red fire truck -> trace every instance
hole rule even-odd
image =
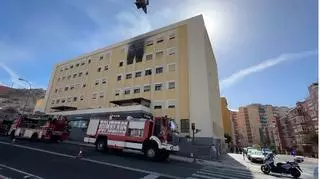
[[[10,137],[13,138],[26,138],[31,140],[32,141],[40,140],[58,141],[62,141],[67,139],[69,135],[68,120],[64,117],[60,116],[56,118],[55,117],[53,118],[49,116],[45,116],[43,115],[41,116],[30,116],[26,117],[26,116],[22,117],[22,116],[18,117],[13,123],[9,131]]]
[[[108,118],[110,119],[94,118],[90,119],[87,131],[87,137],[84,138],[84,142],[91,143],[95,144],[96,150],[101,152],[107,149],[119,149],[121,150],[126,149],[137,150],[141,151],[149,158],[155,160],[164,160],[168,158],[171,153],[179,151],[179,146],[173,144],[174,129],[176,125],[172,120],[170,120],[166,117],[157,117],[153,119],[134,119],[129,116],[125,119],[116,119]]]

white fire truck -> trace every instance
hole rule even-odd
[[[9,134],[11,138],[23,138],[30,139],[30,141],[35,141],[41,139],[41,140],[58,141],[62,141],[67,139],[69,135],[69,132],[68,123],[67,119],[61,116],[57,118],[53,118],[49,116],[21,116],[14,120],[14,121],[8,133]]]
[[[157,117],[153,119],[134,119],[129,116],[125,119],[115,119],[111,117],[109,119],[95,118],[90,119],[87,131],[87,137],[84,138],[84,142],[95,144],[96,150],[101,152],[110,149],[119,149],[121,150],[126,149],[137,150],[141,151],[149,158],[155,160],[164,160],[169,157],[170,153],[179,151],[179,146],[173,144],[174,129],[177,125],[166,117]]]

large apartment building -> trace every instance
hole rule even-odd
[[[196,136],[223,139],[223,125],[221,117],[220,96],[216,62],[202,16],[200,15],[150,32],[116,44],[92,52],[58,64],[54,67],[45,100],[45,112],[55,114],[87,114],[99,112],[115,111],[113,109],[129,110],[133,107],[149,112],[154,116],[168,116],[176,121],[182,133],[189,134],[191,123],[195,123],[197,128],[202,130]]]

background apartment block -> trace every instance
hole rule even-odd
[[[142,105],[149,108],[153,116],[166,116],[176,120],[182,133],[189,134],[191,122],[196,123],[196,127],[202,131],[196,136],[223,139],[223,126],[221,117],[220,96],[216,62],[202,16],[197,16],[190,19],[144,34],[125,41],[78,57],[74,59],[57,64],[54,68],[46,96],[45,112],[60,114],[62,110],[70,110],[77,111],[95,109],[103,110],[108,108],[123,107],[131,105]]]

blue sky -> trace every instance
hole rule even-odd
[[[16,87],[28,87],[16,78],[22,77],[32,82],[34,87],[46,87],[54,64],[128,38],[199,14],[203,14],[218,65],[219,79],[221,83],[221,95],[226,96],[229,103],[229,108],[235,109],[240,106],[255,103],[293,106],[297,100],[301,100],[307,96],[307,86],[318,80],[318,59],[317,55],[318,45],[318,5],[316,0],[303,1],[299,0],[286,1],[282,0],[257,1],[253,0],[240,1],[236,0],[205,0],[199,1],[187,0],[183,1],[177,0],[150,0],[149,12],[146,16],[142,11],[136,10],[133,1],[123,0],[57,0],[53,1],[43,0],[24,1],[20,0],[8,0],[0,2],[0,82],[6,84],[12,84]]]

